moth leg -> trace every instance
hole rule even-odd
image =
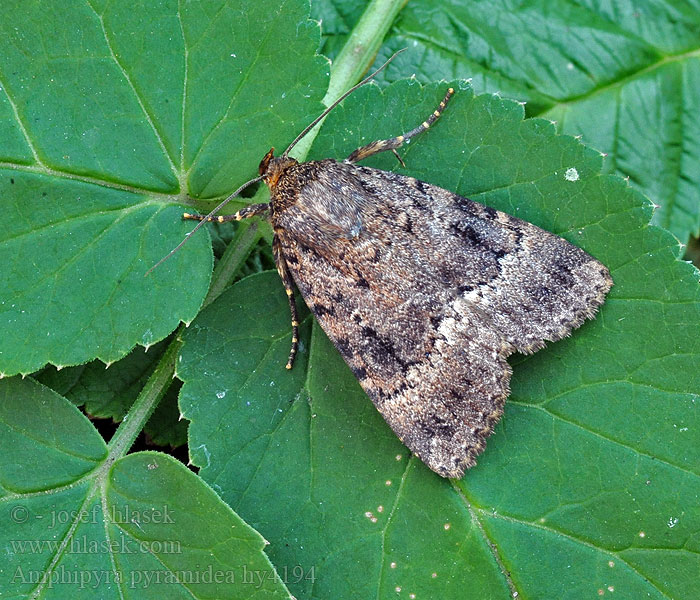
[[[281,244],[277,235],[273,237],[272,249],[275,262],[278,272],[282,280],[289,302],[292,324],[292,342],[289,357],[286,366],[287,369],[291,369],[298,349],[298,329],[299,325],[296,304],[294,296],[293,281],[281,248]]]
[[[380,152],[391,150],[397,157],[403,166],[406,166],[396,151],[404,142],[425,131],[440,117],[450,99],[454,93],[454,88],[449,88],[444,98],[440,103],[438,107],[425,121],[415,128],[404,134],[388,139],[375,141],[360,148],[351,153],[345,162],[354,163]]]
[[[224,215],[212,216],[207,219],[206,216],[188,213],[183,213],[183,219],[203,221],[204,220],[221,223],[231,221],[240,221],[240,220],[258,215],[270,209],[270,205],[267,203],[249,205],[241,209],[234,214],[230,215]]]

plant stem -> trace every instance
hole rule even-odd
[[[328,91],[323,100],[324,105],[328,106],[338,98],[353,85],[359,81],[373,62],[386,34],[400,11],[408,0],[373,0],[369,5],[356,25],[343,48],[333,63]]]
[[[351,87],[359,81],[373,62],[387,32],[407,0],[372,0],[353,30],[343,48],[331,66],[331,75],[327,93],[322,101],[325,106],[329,106]],[[322,123],[315,127],[296,146],[291,154],[299,160],[304,160],[317,134]]]
[[[172,382],[175,370],[176,362],[182,343],[179,337],[179,330],[131,408],[108,444],[108,455],[105,465],[109,466],[115,461],[126,454],[136,438],[145,425],[159,401]]]
[[[204,300],[202,308],[206,307],[212,302],[229,286],[238,270],[244,262],[262,235],[258,221],[239,221],[237,231],[225,250],[214,271],[208,294]]]

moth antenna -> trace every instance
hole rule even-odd
[[[302,131],[287,148],[281,156],[286,157],[292,149],[302,138],[331,112],[335,107],[356,90],[370,81],[388,65],[401,53],[408,48],[402,48],[394,53],[388,60],[372,73],[351,88],[342,95],[327,108]]]
[[[248,181],[242,185],[234,192],[227,197],[200,221],[171,252],[161,259],[149,269],[145,272],[144,277],[147,276],[159,266],[173,255],[190,239],[193,234],[207,222],[229,202],[243,191],[247,187],[262,180],[262,175]]]

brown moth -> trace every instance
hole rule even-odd
[[[502,413],[512,372],[505,358],[514,352],[531,353],[565,336],[596,312],[613,283],[606,266],[565,240],[529,223],[413,178],[356,164],[377,152],[393,150],[428,128],[439,117],[453,93],[452,88],[429,118],[410,132],[361,147],[341,162],[331,159],[299,163],[288,152],[328,111],[307,127],[281,156],[275,158],[271,149],[259,165],[260,176],[245,185],[262,179],[270,189],[270,203],[251,205],[228,217],[203,216],[186,214],[185,218],[220,222],[266,213],[274,229],[273,254],[290,301],[293,333],[288,369],[292,366],[298,342],[293,283],[380,413],[405,445],[435,472],[444,477],[460,477],[472,466]]]

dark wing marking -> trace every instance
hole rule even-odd
[[[325,160],[323,170],[308,162],[317,174],[300,192],[296,202],[274,217],[273,221],[292,275],[311,310],[353,371],[379,411],[404,443],[432,469],[443,476],[459,477],[472,465],[501,415],[511,373],[505,358],[514,351],[530,352],[564,336],[597,310],[612,283],[606,268],[579,248],[533,225],[428,184],[388,172]]]

